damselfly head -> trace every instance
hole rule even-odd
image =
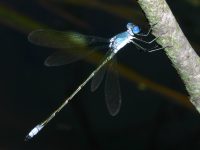
[[[140,28],[132,23],[128,23],[127,26],[128,32],[132,35],[137,34],[141,31]]]

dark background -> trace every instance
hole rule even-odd
[[[120,113],[115,117],[111,117],[106,109],[104,97],[104,86],[103,83],[96,92],[91,93],[89,84],[68,104],[60,114],[31,141],[25,142],[24,139],[27,133],[38,123],[47,117],[90,73],[96,66],[85,61],[80,61],[66,66],[56,67],[45,67],[43,63],[46,57],[52,53],[52,49],[45,48],[34,45],[28,42],[27,35],[35,29],[44,28],[50,28],[60,30],[72,30],[86,34],[90,34],[109,38],[118,33],[126,30],[126,26],[127,22],[132,22],[139,25],[144,31],[148,30],[149,25],[141,9],[135,0],[131,0],[47,0],[37,0],[33,1],[23,0],[16,1],[12,0],[0,0],[0,46],[1,53],[0,64],[1,68],[0,79],[0,150],[20,150],[45,149],[52,150],[56,149],[79,150],[110,150],[133,149],[137,150],[178,149],[187,150],[185,149],[195,150],[200,148],[200,117],[193,107],[187,103],[187,93],[183,84],[176,71],[163,51],[152,53],[146,53],[139,51],[132,45],[128,46],[118,54],[118,61],[144,78],[156,83],[164,87],[171,89],[174,93],[163,94],[158,87],[149,88],[141,88],[140,83],[120,76],[120,81],[123,101]],[[199,28],[200,24],[200,2],[193,0],[169,0],[167,1],[182,29],[194,48],[198,50],[200,46],[200,32]],[[176,93],[182,93],[180,97],[176,97]]]

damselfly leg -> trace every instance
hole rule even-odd
[[[138,33],[135,35],[141,36],[145,36],[143,37],[149,36],[152,30],[156,25],[158,23],[156,23],[152,25],[151,26],[148,31],[148,32],[144,34],[145,33]]]

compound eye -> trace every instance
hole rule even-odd
[[[135,35],[136,34],[140,32],[140,28],[138,26],[134,26],[132,29],[132,31]]]

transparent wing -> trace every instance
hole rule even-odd
[[[101,70],[99,70],[97,74],[93,77],[91,84],[91,91],[93,92],[98,89],[98,88],[102,82],[105,74],[106,69],[105,65]]]
[[[105,74],[106,69],[108,66],[108,64],[105,65],[96,73],[92,79],[91,84],[91,91],[93,92],[98,89],[98,88],[102,82]],[[108,56],[109,58],[110,53],[112,53],[111,50],[109,50],[101,61],[102,63]]]
[[[49,30],[41,29],[40,30],[36,30],[30,33],[28,37],[28,40],[32,43],[42,46],[53,48],[59,48],[59,51],[57,51],[46,59],[45,64],[47,66],[57,66],[71,63],[83,58],[84,57],[91,53],[91,50],[100,49],[98,48],[106,47],[105,43],[106,44],[108,44],[109,40],[100,37],[90,36],[85,35],[75,32],[70,32],[72,31],[65,32],[53,30]],[[103,47],[102,44],[104,44],[105,45]]]
[[[100,38],[102,37],[89,36],[81,34],[76,32],[69,31],[63,32],[65,31],[60,31],[45,29],[40,29],[34,31],[29,34],[28,39],[31,43],[33,43],[37,45],[53,48],[68,48],[75,47],[79,48],[80,47],[84,47],[92,45],[96,43],[108,43],[109,41],[108,39]]]
[[[86,52],[83,54],[81,54],[81,52],[74,51],[69,53],[70,52],[63,51],[59,50],[61,51],[57,51],[51,55],[47,57],[47,58],[44,63],[47,66],[58,66],[72,63],[77,61],[85,57],[94,51],[91,51],[93,50],[87,52],[86,54]]]
[[[121,97],[121,93],[119,81],[117,67],[116,69],[117,61],[115,56],[108,65],[108,70],[105,82],[105,99],[107,107],[109,112],[112,116],[116,116],[118,113],[121,107],[121,101],[122,103]]]

